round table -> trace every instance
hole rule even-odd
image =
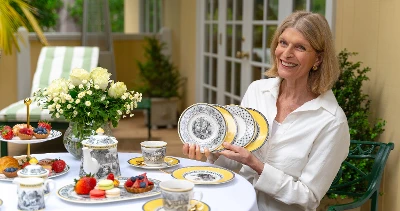
[[[130,210],[141,211],[144,203],[151,200],[162,197],[160,195],[144,198],[125,201],[99,204],[83,204],[68,202],[61,199],[57,196],[56,191],[63,186],[74,183],[74,178],[79,178],[78,173],[81,162],[68,153],[49,153],[45,154],[39,154],[31,155],[38,159],[49,158],[61,158],[71,167],[70,171],[64,175],[53,178],[57,186],[55,190],[51,192],[45,203],[46,205],[46,210],[93,210],[98,211],[105,210],[109,211],[111,207],[123,210]],[[248,211],[258,211],[255,191],[252,185],[240,175],[236,174],[234,180],[225,184],[211,185],[196,185],[194,190],[203,192],[203,202],[209,205],[212,211],[225,211],[229,210]],[[134,176],[146,172],[149,178],[153,178],[162,181],[174,179],[171,175],[157,170],[149,170],[130,166],[127,161],[132,158],[141,156],[141,154],[133,153],[119,153],[119,159],[122,176]],[[0,209],[2,211],[17,210],[17,186],[11,182],[4,181],[0,181],[0,198],[4,202]],[[179,158],[180,164],[164,170],[169,171],[180,167],[191,166],[209,166],[213,164],[182,158]]]

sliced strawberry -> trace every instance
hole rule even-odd
[[[46,120],[40,120],[38,123],[38,127],[42,127],[47,129],[46,130],[50,131],[52,127],[51,128],[51,123]]]
[[[135,188],[140,188],[140,182],[138,178],[133,184],[132,187]]]

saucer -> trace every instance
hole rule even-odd
[[[164,211],[163,204],[163,200],[162,198],[158,198],[147,202],[142,206],[143,211]],[[205,203],[201,201],[199,201],[196,206],[196,207],[195,211],[210,211],[210,206]],[[192,203],[197,202],[197,200],[191,200],[191,204],[194,204]]]
[[[176,158],[167,156],[167,157],[164,158],[164,163],[161,164],[163,165],[157,166],[147,166],[144,162],[143,157],[139,157],[131,158],[131,159],[127,161],[130,165],[138,168],[149,169],[160,169],[172,167],[178,165],[180,162],[180,160]]]

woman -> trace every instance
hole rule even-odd
[[[318,14],[300,11],[294,13],[285,19],[276,31],[271,44],[272,67],[266,74],[272,78],[254,81],[248,88],[242,101],[241,106],[257,109],[265,115],[271,128],[267,143],[260,149],[252,153],[243,148],[226,143],[223,145],[227,150],[214,154],[205,149],[205,154],[209,162],[231,169],[240,169],[240,174],[253,184],[257,194],[258,207],[260,211],[282,211],[315,210],[326,193],[348,152],[350,141],[349,130],[346,117],[343,111],[339,106],[331,89],[340,74],[329,26],[325,18]],[[185,144],[182,152],[192,158],[201,159],[202,155],[198,146]]]

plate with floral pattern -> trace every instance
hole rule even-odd
[[[258,132],[256,138],[252,142],[248,144],[245,148],[252,152],[262,147],[266,142],[268,138],[269,131],[269,127],[268,122],[264,115],[260,112],[256,110],[251,108],[247,108],[247,109],[253,117],[258,127]]]
[[[232,181],[234,179],[235,175],[233,172],[227,169],[221,167],[205,166],[189,166],[187,167],[179,168],[175,170],[170,175],[176,179],[183,179],[188,180],[196,184],[200,184],[213,185],[225,183]]]
[[[144,162],[144,161],[143,157],[139,157],[131,158],[128,162],[131,166],[139,168],[148,169],[160,169],[172,167],[178,165],[179,165],[180,161],[179,159],[172,157],[171,157],[168,156],[164,158],[164,162],[162,165],[158,166],[147,166]]]
[[[247,109],[243,107],[235,105],[228,105],[224,106],[233,116],[236,121],[238,129],[238,132],[236,138],[232,143],[234,145],[241,146],[239,147],[244,147],[248,144],[253,140],[257,133],[257,130],[256,123],[253,118],[253,117]]]
[[[157,198],[159,199],[154,199],[147,202],[142,206],[143,211],[164,211],[163,204],[163,199],[161,198]],[[210,211],[210,209],[209,205],[201,201],[198,201],[193,199],[191,200],[192,208],[194,208],[193,205],[194,203],[196,207],[195,210],[202,211]]]
[[[225,139],[233,139],[235,134],[227,133],[229,129],[223,113],[218,109],[213,106],[203,103],[199,103],[191,106],[184,110],[179,119],[178,124],[178,133],[180,138],[183,143],[195,144],[200,146],[201,152],[204,152],[204,148],[207,148],[211,151],[213,151],[221,146]]]
[[[118,188],[121,190],[120,197],[110,198],[93,199],[88,195],[78,195],[74,190],[74,184],[70,184],[62,187],[57,191],[57,196],[63,200],[75,203],[92,204],[108,203],[122,201],[131,200],[148,197],[159,195],[161,193],[159,185],[160,181],[155,179],[147,178],[154,183],[154,188],[148,192],[140,193],[130,193],[126,191],[124,187],[124,183],[128,180],[128,177],[119,177],[120,184]]]
[[[37,139],[33,136],[31,140],[22,140],[17,136],[14,137],[10,140],[3,139],[0,135],[0,141],[4,141],[19,144],[23,144],[38,143],[45,142],[50,140],[55,139],[61,136],[63,134],[59,131],[55,130],[51,130],[49,136],[47,138],[43,139]]]

